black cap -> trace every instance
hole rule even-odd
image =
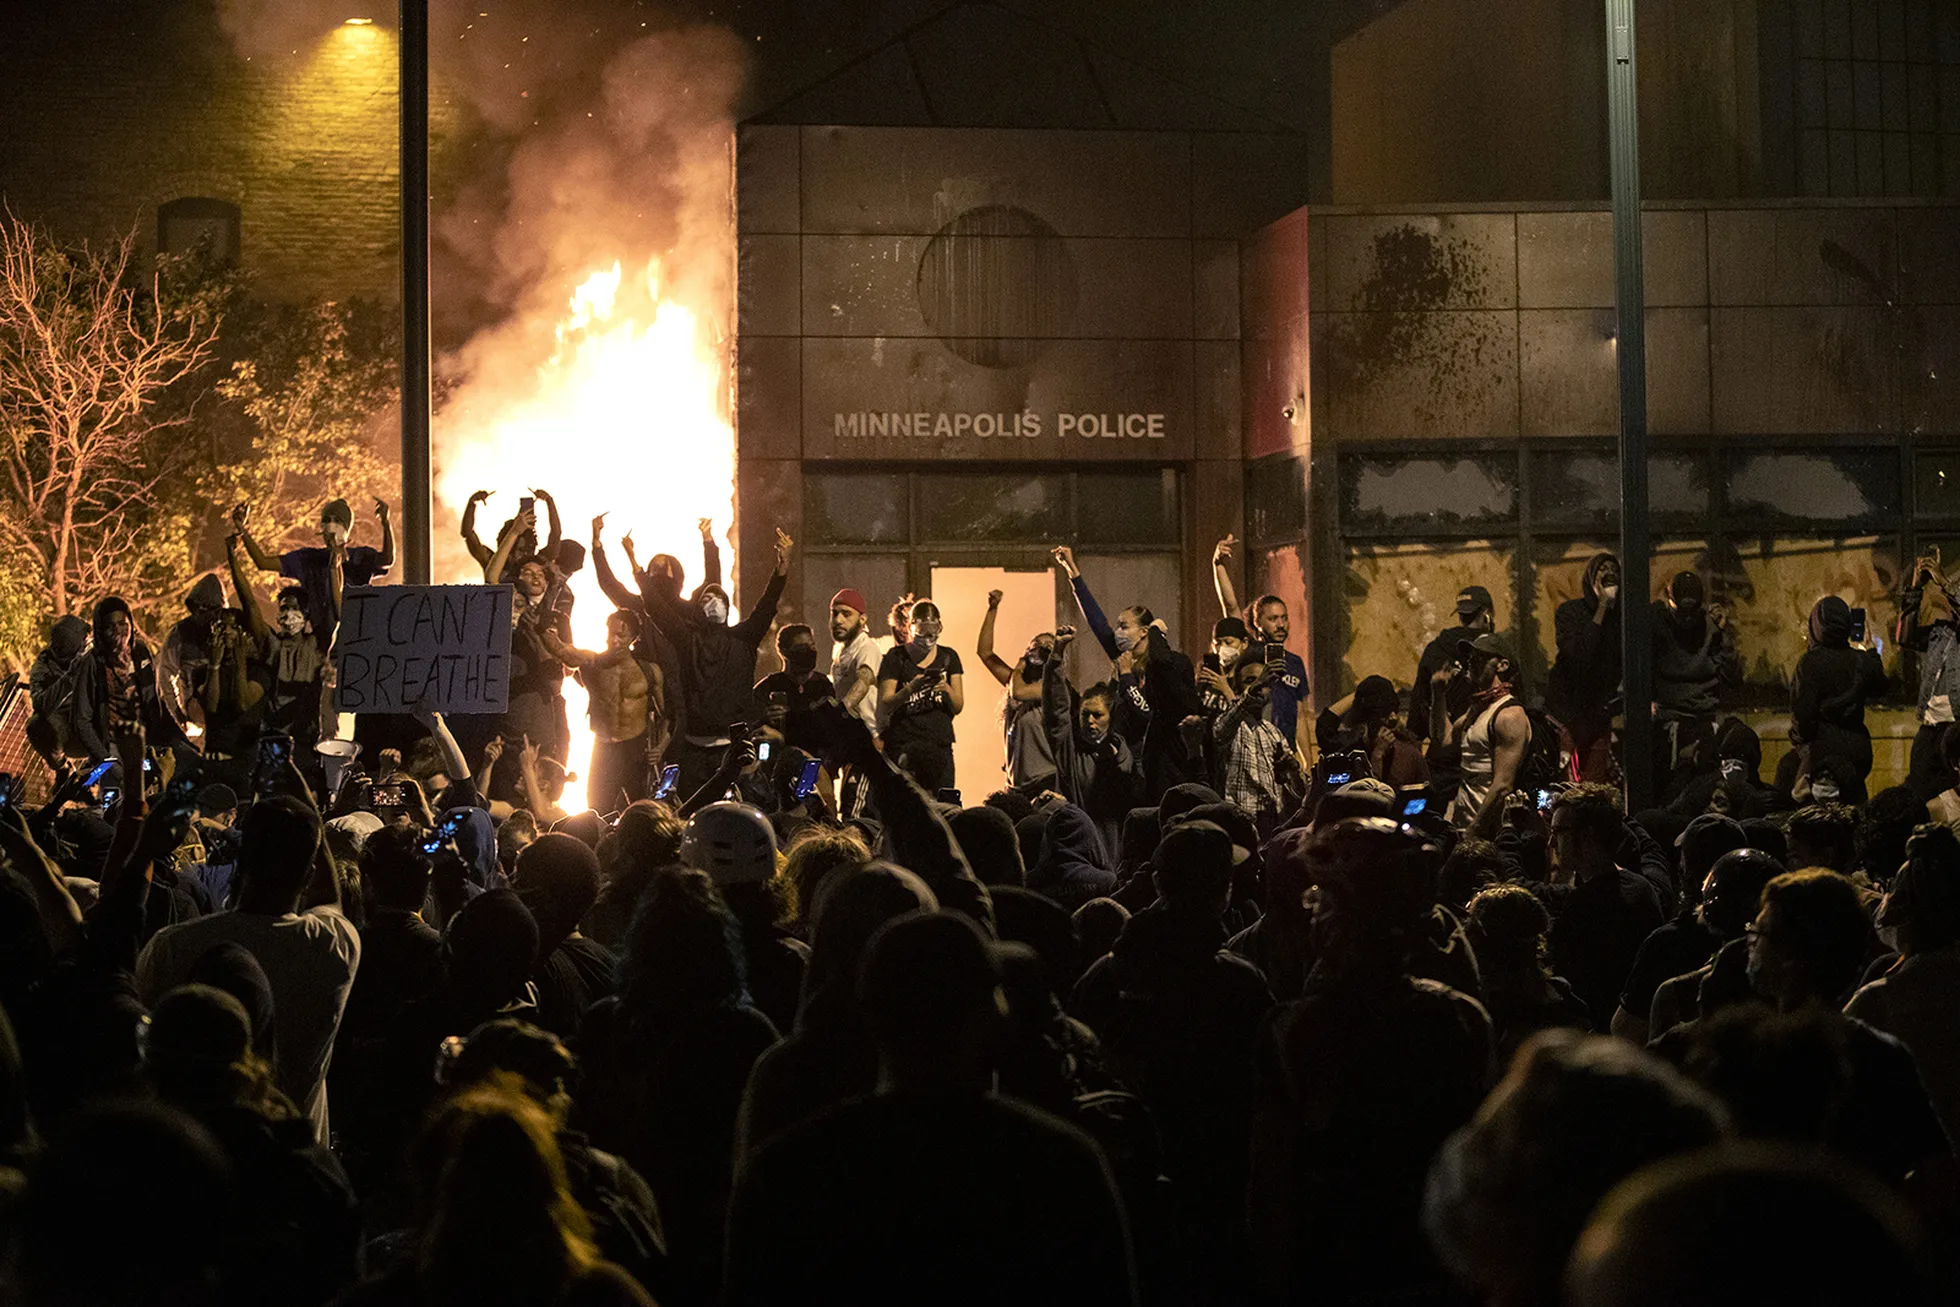
[[[1456,611],[1460,617],[1471,617],[1482,611],[1495,609],[1489,590],[1481,585],[1470,585],[1461,590],[1456,599]]]
[[[1228,638],[1235,638],[1243,642],[1249,642],[1249,633],[1243,620],[1235,616],[1228,616],[1220,619],[1215,623],[1212,635],[1213,641]]]
[[[233,788],[222,783],[212,783],[199,790],[196,797],[196,808],[201,815],[211,816],[235,810],[239,807],[239,799]]]
[[[1370,675],[1361,680],[1354,693],[1352,711],[1363,719],[1384,715],[1393,711],[1399,706],[1400,697],[1392,682],[1380,675]]]
[[[1515,664],[1517,659],[1509,644],[1495,633],[1486,632],[1471,640],[1459,640],[1457,646],[1458,654],[1467,661],[1476,656],[1494,656],[1501,657]]]

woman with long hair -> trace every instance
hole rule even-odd
[[[571,1194],[549,1115],[514,1082],[500,1077],[449,1100],[432,1120],[413,1151],[424,1219],[411,1257],[342,1300],[351,1307],[573,1307],[642,1307],[653,1302],[632,1277],[597,1254],[586,1214]]]

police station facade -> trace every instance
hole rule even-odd
[[[797,537],[802,564],[792,576],[784,610],[818,622],[831,592],[850,584],[880,606],[903,593],[928,594],[936,569],[977,566],[1041,569],[1054,544],[1070,544],[1106,604],[1150,603],[1185,647],[1201,646],[1217,613],[1209,566],[1214,541],[1242,528],[1245,456],[1240,237],[1264,219],[1218,202],[1233,191],[1215,142],[1180,133],[748,124],[738,131],[738,518],[745,572],[770,556],[766,540],[779,521]],[[1304,397],[1304,341],[1286,384]],[[1056,588],[1056,620],[1074,620],[1065,588]],[[1295,618],[1295,646],[1305,649],[1305,620]]]

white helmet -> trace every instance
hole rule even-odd
[[[752,805],[724,800],[710,805],[696,813],[685,826],[679,850],[680,860],[688,867],[708,873],[717,886],[764,882],[775,876],[777,847],[774,830],[766,815]]]

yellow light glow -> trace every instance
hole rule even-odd
[[[370,18],[350,18],[344,21],[346,26],[359,27],[372,25],[374,20]]]
[[[624,580],[626,570],[613,542],[630,532],[641,562],[660,552],[680,558],[691,586],[699,580],[701,554],[697,520],[706,515],[724,542],[732,521],[735,460],[733,433],[723,402],[726,386],[723,357],[691,308],[663,295],[658,258],[639,276],[627,275],[619,262],[589,275],[574,288],[554,329],[552,352],[521,394],[498,402],[492,411],[462,411],[439,419],[436,498],[458,516],[474,490],[491,487],[512,498],[540,485],[556,496],[566,539],[588,542],[590,518],[605,511],[609,559]],[[584,689],[568,678],[563,685],[572,732],[567,765],[582,777],[568,785],[561,806],[574,813],[588,805],[584,784],[592,744]],[[589,565],[574,576],[573,634],[578,648],[603,650],[610,605]],[[489,541],[514,505],[502,497],[479,531]],[[590,802],[605,812],[618,800],[594,794]],[[474,581],[466,562],[446,580]],[[732,584],[733,558],[724,556],[724,582]],[[540,504],[540,539],[547,530]]]

